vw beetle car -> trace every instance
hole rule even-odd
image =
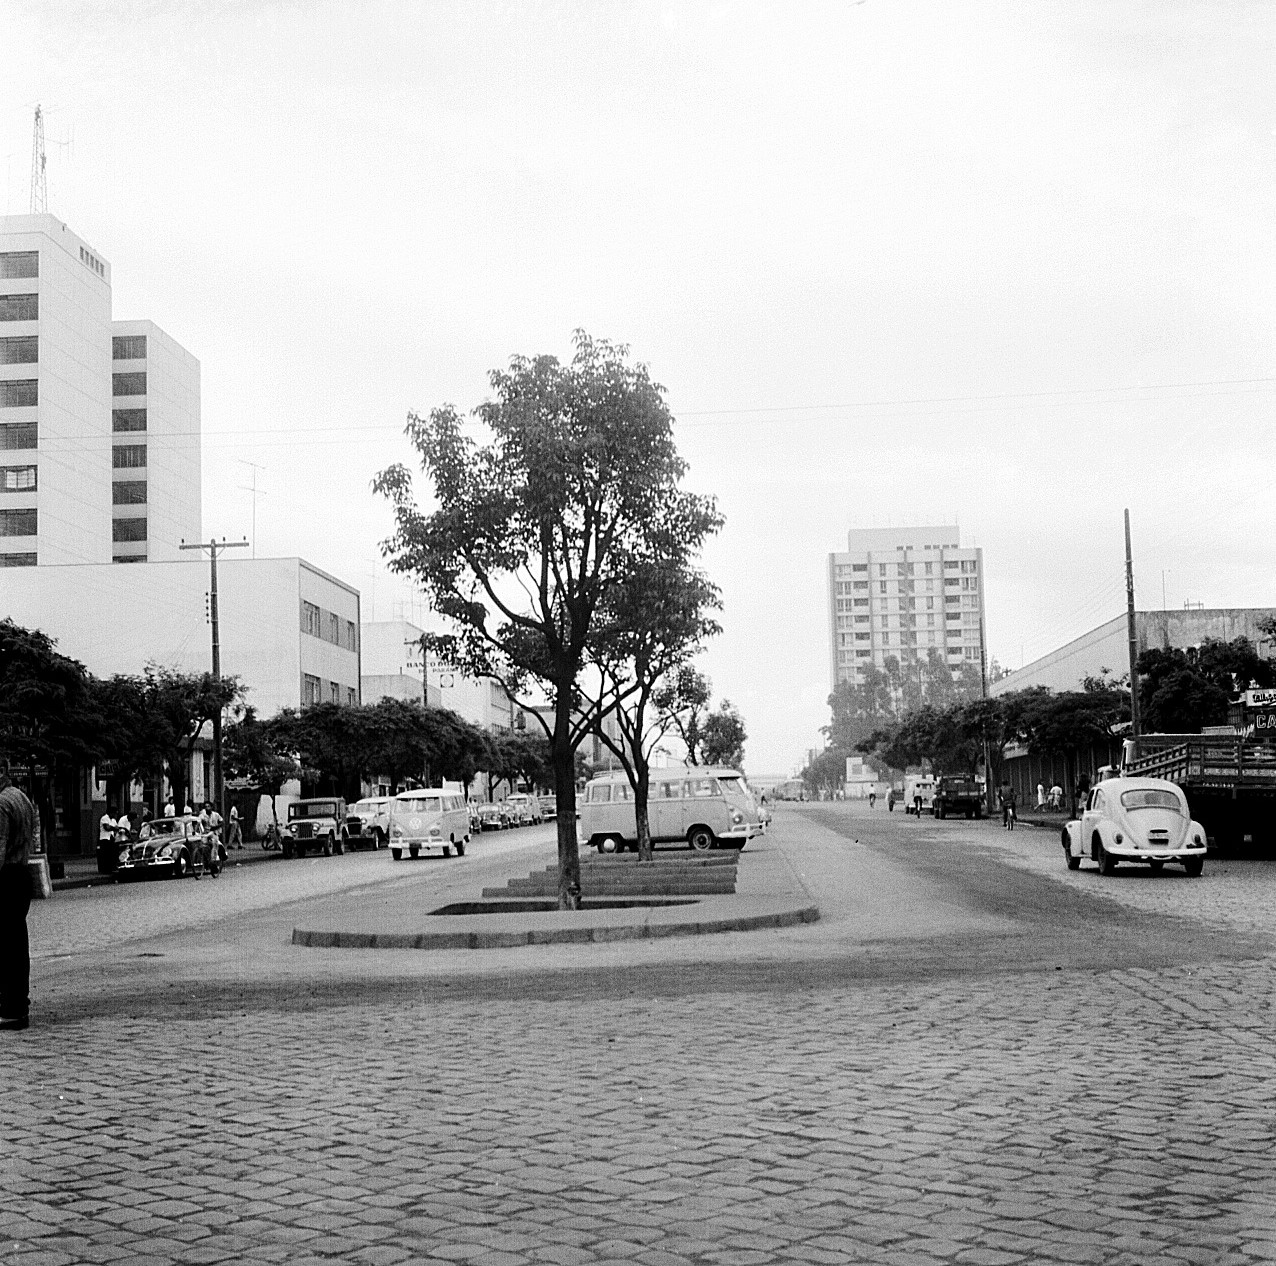
[[[538,798],[533,794],[520,792],[509,795],[505,803],[507,812],[513,817],[515,826],[539,824],[542,820],[542,815]]]
[[[1154,871],[1159,871],[1167,861],[1182,864],[1187,876],[1201,876],[1207,845],[1206,830],[1197,822],[1192,820],[1185,795],[1179,785],[1163,779],[1118,777],[1099,782],[1091,791],[1079,819],[1069,821],[1062,830],[1062,841],[1069,870],[1077,870],[1084,856],[1096,862],[1103,874],[1112,874],[1119,862],[1147,864]]]
[[[121,844],[115,872],[121,878],[150,874],[171,875],[179,878],[189,874],[201,847],[205,842],[216,838],[215,833],[206,831],[195,816],[175,816],[155,819],[142,825],[137,843]]]
[[[481,821],[481,830],[486,831],[500,830],[512,825],[504,807],[498,803],[484,803],[479,806],[479,814]]]

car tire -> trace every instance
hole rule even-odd
[[[702,852],[712,849],[714,842],[713,832],[705,826],[698,826],[691,829],[688,834],[688,844],[691,849]]]
[[[180,851],[171,872],[174,878],[180,879],[186,877],[189,872],[189,855],[184,851]]]
[[[464,841],[456,841],[454,845],[457,857],[463,857],[465,854],[465,850],[466,846]]]
[[[442,856],[449,857],[452,855],[452,845],[442,845],[441,850]]]
[[[1203,872],[1203,868],[1204,858],[1193,858],[1185,859],[1183,864],[1185,873],[1188,877],[1199,877]]]
[[[383,832],[379,829],[374,829],[373,836],[373,847],[376,852],[382,849],[386,846],[386,838]]]
[[[294,846],[290,843],[284,842],[281,847],[282,851],[282,855],[284,859],[292,859],[294,855]]]
[[[326,857],[331,857],[334,850],[334,843],[333,836],[330,834],[325,837],[323,848],[323,855]]]
[[[344,855],[347,848],[348,838],[344,833],[336,839],[335,846],[335,852],[340,855]]]
[[[938,819],[943,820],[946,818],[946,808],[940,804],[935,811],[935,815]]]
[[[1117,867],[1117,863],[1115,859],[1104,847],[1101,840],[1098,845],[1098,859],[1100,871],[1103,875],[1109,876],[1115,873]]]
[[[1154,860],[1148,863],[1149,871],[1154,874],[1162,871],[1164,865],[1164,861]]]
[[[391,848],[390,852],[393,860],[398,862],[402,857],[402,848]]]
[[[414,859],[418,858],[420,850],[418,845],[409,845],[408,851],[410,858]]]

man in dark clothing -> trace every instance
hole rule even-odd
[[[27,858],[35,846],[37,815],[30,799],[19,789],[12,785],[7,762],[0,758],[0,1031],[28,1028],[30,962],[27,917],[33,891]]]

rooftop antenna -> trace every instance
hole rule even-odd
[[[34,118],[31,176],[30,189],[30,211],[31,215],[47,213],[47,190],[44,119],[41,107],[38,103],[35,107]]]

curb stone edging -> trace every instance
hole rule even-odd
[[[810,905],[772,913],[734,916],[689,923],[624,924],[589,928],[575,927],[493,931],[406,933],[375,933],[293,930],[291,941],[292,945],[314,948],[370,949],[495,949],[562,943],[600,943],[624,940],[664,938],[789,927],[817,922],[820,916],[818,905]]]

